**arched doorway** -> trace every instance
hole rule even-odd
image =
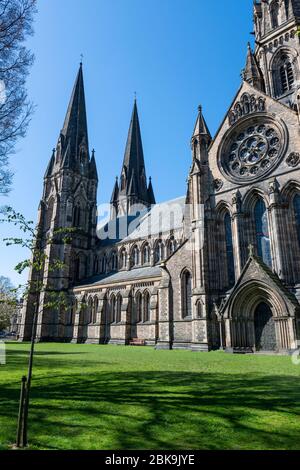
[[[276,334],[275,324],[273,315],[270,306],[263,302],[257,306],[254,315],[255,339],[255,346],[257,351],[274,351],[277,349]]]

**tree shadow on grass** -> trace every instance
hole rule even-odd
[[[293,376],[266,376],[255,374],[232,374],[153,371],[121,372],[95,372],[89,376],[79,374],[35,379],[33,386],[30,417],[31,429],[31,443],[38,447],[49,448],[55,443],[54,448],[157,449],[228,449],[233,448],[300,449],[300,379]],[[0,417],[17,417],[18,390],[7,385],[0,388]],[[59,436],[63,436],[64,442],[59,442]]]

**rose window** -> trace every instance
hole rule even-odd
[[[282,154],[284,141],[283,134],[277,123],[258,123],[251,125],[247,125],[235,132],[232,132],[223,145],[221,152],[221,168],[227,175],[230,179],[239,180],[250,180],[258,178],[271,170],[278,162]]]

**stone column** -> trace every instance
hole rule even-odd
[[[172,349],[172,337],[171,332],[173,328],[173,312],[170,316],[171,311],[170,306],[170,281],[169,274],[165,270],[163,278],[160,284],[158,293],[159,297],[159,303],[158,326],[158,338],[156,346],[156,349]]]
[[[232,221],[232,229],[233,241],[234,253],[235,269],[235,273],[236,281],[238,280],[241,274],[244,265],[243,250],[244,243],[243,236],[243,232],[242,228],[244,215],[241,211],[241,195],[238,190],[233,196],[232,201],[233,208]]]
[[[99,329],[98,334],[99,343],[103,345],[106,341],[106,323],[107,319],[106,317],[108,305],[107,300],[106,293],[101,293],[99,296],[98,310],[97,315],[97,324]]]
[[[75,314],[75,319],[74,326],[72,343],[78,343],[79,337],[79,330],[80,316],[82,307],[83,297],[81,297],[78,301],[77,306],[78,306],[77,310]]]
[[[279,184],[275,178],[269,185],[270,206],[269,207],[269,228],[271,244],[271,249],[273,264],[273,269],[283,281],[287,276],[285,261],[285,253],[284,255],[286,239],[286,228],[283,223],[284,217],[284,210],[280,195]]]
[[[233,347],[232,334],[232,320],[227,318],[225,321],[225,330],[226,346],[226,350],[230,351]]]

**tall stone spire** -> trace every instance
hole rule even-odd
[[[247,55],[246,66],[242,73],[243,79],[255,88],[261,91],[265,90],[263,78],[255,57],[253,53],[249,41],[248,43],[248,48]]]
[[[139,119],[136,99],[135,98],[128,135],[123,163],[118,191],[116,199],[116,187],[114,188],[112,198],[118,216],[128,214],[132,205],[141,204],[147,207],[150,207],[155,195],[148,191],[145,164]]]
[[[210,140],[212,139],[211,135],[202,112],[202,107],[201,104],[198,108],[198,114],[193,134],[192,139],[198,138],[201,136],[205,136]]]
[[[69,168],[79,171],[83,174],[89,175],[89,150],[85,94],[84,90],[83,69],[81,62],[67,111],[63,127],[61,131],[57,146],[56,155],[56,162],[60,167]]]

